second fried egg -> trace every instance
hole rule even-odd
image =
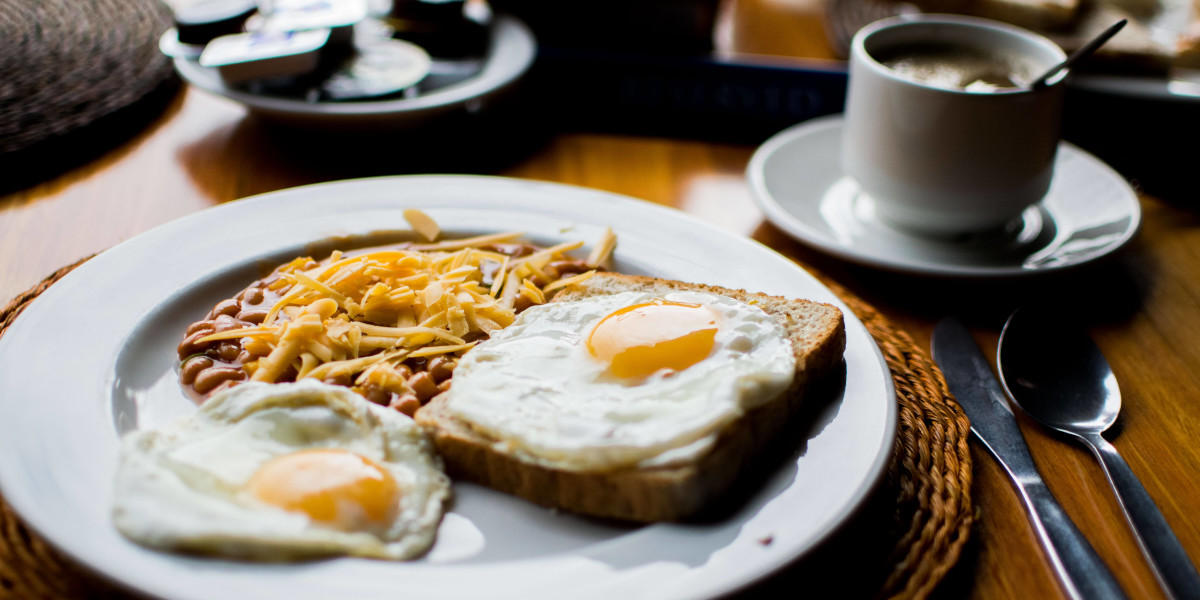
[[[457,368],[444,406],[452,415],[494,438],[507,450],[546,466],[577,470],[598,470],[659,464],[701,452],[715,439],[715,432],[751,408],[784,392],[792,383],[796,367],[792,348],[781,325],[759,308],[728,297],[701,292],[682,291],[659,295],[630,291],[528,308],[515,322],[469,352]]]

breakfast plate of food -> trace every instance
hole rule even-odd
[[[411,176],[344,181],[279,191],[215,207],[160,226],[92,258],[38,297],[0,339],[1,494],[34,530],[76,562],[132,590],[158,597],[285,596],[290,598],[371,597],[505,598],[568,592],[571,597],[705,598],[733,591],[784,567],[824,540],[861,505],[882,474],[894,442],[896,410],[890,373],[869,333],[835,295],[794,263],[758,244],[668,208],[608,193],[562,185],[491,177]]]

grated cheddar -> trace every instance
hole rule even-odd
[[[510,324],[521,309],[546,302],[556,291],[587,279],[608,259],[616,240],[609,229],[584,262],[566,254],[583,246],[582,240],[540,249],[520,242],[521,232],[506,232],[456,240],[432,241],[441,229],[423,213],[408,211],[404,217],[430,241],[351,254],[336,251],[323,261],[301,256],[282,265],[257,284],[265,292],[267,305],[256,306],[261,322],[210,314],[210,321],[194,324],[179,351],[184,363],[183,373],[200,382],[204,367],[188,369],[187,361],[201,353],[212,365],[222,346],[237,343],[239,360],[221,362],[220,367],[240,366],[249,380],[269,382],[311,378],[347,385],[371,399],[385,402],[410,413],[444,384],[424,373],[435,360],[442,366],[436,376],[445,382],[454,360],[490,334]],[[196,393],[207,393],[194,384]]]

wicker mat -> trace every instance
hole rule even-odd
[[[897,437],[887,475],[889,493],[895,493],[895,508],[891,516],[894,534],[886,579],[878,595],[882,598],[926,598],[955,564],[969,536],[975,515],[970,496],[972,470],[968,448],[969,422],[948,391],[941,372],[906,333],[896,328],[879,312],[832,281],[824,281],[851,308],[877,341],[892,373],[897,394],[898,412]],[[25,598],[96,598],[116,596],[111,587],[72,565],[25,527],[6,504],[0,501],[0,597]],[[31,300],[87,258],[55,272],[0,310],[0,335]]]
[[[171,12],[161,0],[0,0],[0,166],[8,179],[31,168],[47,169],[58,164],[83,160],[84,149],[108,145],[141,128],[161,108],[163,92],[173,92],[175,79],[171,61],[158,51],[157,38],[172,24]]]

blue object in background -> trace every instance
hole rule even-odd
[[[838,63],[815,63],[775,64],[726,61],[709,57],[624,54],[597,50],[541,48],[527,81],[524,98],[542,116],[554,118],[559,128],[710,139],[757,143],[783,128],[811,118],[843,111],[847,78],[844,66]]]

